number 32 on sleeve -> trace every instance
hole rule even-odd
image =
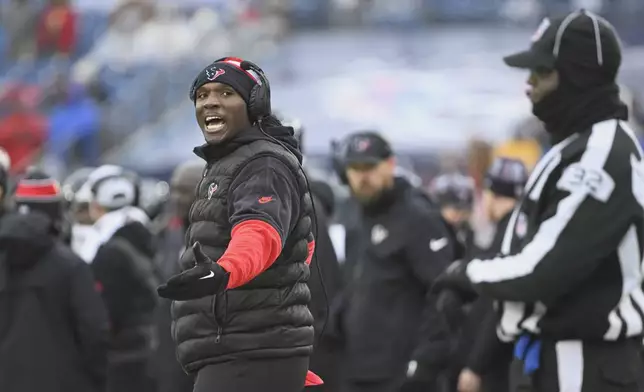
[[[615,185],[614,181],[609,174],[600,168],[595,168],[584,166],[579,163],[574,163],[565,169],[557,184],[557,188],[572,193],[583,192],[602,202],[608,201],[614,189]]]

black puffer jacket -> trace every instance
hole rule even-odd
[[[182,268],[187,269],[192,267],[191,245],[198,240],[210,258],[217,260],[222,256],[231,239],[233,204],[230,200],[231,185],[242,169],[252,161],[266,157],[276,158],[283,162],[297,181],[300,202],[299,216],[289,233],[284,233],[282,251],[279,257],[269,268],[247,284],[219,295],[188,301],[174,301],[173,306],[173,336],[176,343],[178,360],[187,372],[194,372],[206,365],[225,361],[234,358],[262,358],[310,355],[314,339],[313,318],[307,306],[311,298],[307,283],[310,273],[306,260],[308,255],[308,244],[312,239],[311,200],[304,175],[300,168],[301,158],[291,127],[266,128],[271,139],[255,128],[245,130],[223,145],[206,145],[195,149],[195,153],[207,162],[204,176],[197,189],[197,197],[191,208],[187,241],[188,249],[181,258]]]

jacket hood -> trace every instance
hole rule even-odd
[[[302,163],[302,155],[299,148],[298,142],[294,135],[294,131],[292,127],[263,125],[261,129],[255,126],[240,132],[231,139],[223,143],[214,145],[206,144],[197,147],[193,150],[196,155],[207,161],[218,159],[228,155],[241,146],[260,140],[264,140],[281,145],[287,149],[295,155],[300,163]]]
[[[4,216],[0,222],[0,246],[5,252],[7,262],[10,267],[15,267],[24,268],[29,267],[36,263],[42,255],[48,251],[54,244],[54,239],[51,233],[52,227],[52,221],[44,214],[35,212],[24,214],[13,212]]]

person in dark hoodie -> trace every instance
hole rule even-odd
[[[89,213],[93,222],[92,233],[82,246],[81,254],[90,264],[108,310],[111,331],[107,392],[135,392],[150,391],[153,387],[151,358],[156,341],[156,330],[154,326],[154,313],[157,304],[156,287],[161,281],[153,261],[156,249],[153,236],[146,226],[149,220],[145,212],[136,207],[138,195],[136,177],[118,166],[105,165],[96,169],[78,192],[89,192]]]
[[[56,182],[39,171],[32,171],[19,182],[15,194],[16,211],[7,213],[0,221],[0,333],[0,390],[16,392],[47,391],[58,392],[73,391],[104,392],[106,384],[108,332],[108,321],[105,307],[95,287],[90,267],[59,240],[62,219],[63,197]]]
[[[512,350],[512,345],[500,341],[496,335],[497,316],[491,299],[479,296],[471,305],[462,329],[457,351],[458,356],[456,365],[459,370],[458,385],[459,392],[498,392],[509,391],[509,373]],[[483,208],[489,220],[496,224],[496,232],[489,246],[485,249],[477,252],[476,257],[495,257],[501,253],[505,232],[513,210],[523,193],[523,189],[528,176],[526,166],[519,160],[500,157],[493,162],[484,180]]]
[[[159,247],[155,260],[157,267],[165,280],[181,272],[179,257],[185,249],[184,239],[189,222],[189,215],[190,207],[195,198],[195,189],[201,179],[205,166],[202,160],[193,160],[181,164],[174,170],[170,182],[170,199],[165,212],[167,216],[164,220],[164,228],[159,235]],[[192,391],[194,382],[193,377],[185,373],[177,361],[174,344],[171,332],[171,307],[172,301],[162,298],[159,302],[156,313],[159,342],[155,355],[156,378],[158,385],[158,392],[187,392]]]
[[[6,204],[7,198],[9,191],[9,182],[11,162],[10,157],[4,149],[0,147],[0,216],[5,213],[6,208]]]
[[[443,319],[435,307],[435,298],[429,292],[433,281],[453,259],[447,229],[422,190],[415,188],[404,178],[395,176],[395,159],[389,143],[377,132],[359,132],[349,136],[342,160],[346,166],[346,176],[353,195],[363,210],[360,235],[365,244],[353,270],[353,281],[344,297],[344,309],[337,316],[346,346],[342,392],[383,391],[421,392],[438,388],[442,374],[447,367],[449,342]]]
[[[292,128],[283,126],[271,113],[270,90],[267,79],[262,70],[252,63],[236,58],[223,58],[209,65],[197,75],[190,90],[190,97],[195,105],[196,118],[206,142],[194,150],[207,164],[190,211],[186,250],[181,257],[182,273],[171,278],[158,289],[159,296],[173,300],[173,334],[177,347],[178,360],[187,372],[196,374],[194,392],[236,391],[241,392],[265,390],[285,392],[300,392],[307,385],[320,383],[319,378],[307,372],[314,341],[313,317],[308,307],[311,295],[307,284],[314,247],[312,201],[301,165],[302,159]]]
[[[456,172],[452,173],[442,174],[433,179],[429,191],[431,199],[440,211],[441,216],[449,232],[449,242],[453,249],[453,255],[454,259],[462,259],[467,258],[475,251],[474,234],[470,224],[471,217],[474,206],[475,192],[476,192],[474,179],[460,173]]]

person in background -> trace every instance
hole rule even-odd
[[[159,235],[159,246],[155,261],[164,281],[181,272],[181,268],[179,262],[180,256],[185,250],[184,240],[189,221],[189,215],[190,207],[195,198],[195,190],[201,179],[205,166],[203,162],[197,160],[183,163],[174,170],[170,182],[170,195],[169,204],[164,213],[168,215],[164,229]],[[158,392],[191,392],[194,382],[193,377],[184,372],[177,360],[174,343],[171,332],[172,319],[171,314],[171,300],[160,298],[156,314],[156,322],[158,329],[159,343],[155,355],[156,378],[158,385]]]
[[[439,209],[442,218],[449,233],[449,244],[453,247],[452,252],[454,259],[460,259],[467,258],[475,251],[474,238],[474,234],[470,224],[473,209],[476,190],[474,179],[468,176],[455,172],[456,173],[443,174],[436,177],[431,183],[429,189],[430,198]]]
[[[483,252],[491,257],[496,256],[501,250],[504,234],[510,220],[511,214],[517,203],[523,194],[523,189],[528,177],[528,170],[525,164],[520,160],[501,157],[494,161],[485,179],[482,203],[483,203],[483,208],[489,220],[494,223],[496,228],[495,235],[491,243]]]
[[[148,217],[142,210],[134,206],[138,204],[138,193],[137,180],[134,175],[117,166],[105,165],[96,169],[78,192],[82,195],[89,192],[89,213],[93,223],[93,232],[86,242],[82,257],[90,262],[96,281],[108,310],[111,329],[107,392],[147,392],[153,389],[151,358],[156,342],[156,330],[154,326],[154,314],[157,303],[156,287],[160,281],[153,260],[156,251],[153,236],[147,228]]]
[[[0,221],[0,323],[0,390],[20,392],[37,391],[71,391],[104,392],[106,384],[108,331],[108,320],[105,307],[96,289],[90,268],[66,246],[59,239],[63,205],[63,197],[57,182],[35,169],[19,182],[14,196],[16,211],[4,215]]]
[[[532,116],[521,122],[517,127],[512,138],[495,147],[493,153],[493,158],[497,158],[501,157],[519,160],[524,164],[529,172],[533,169],[543,154],[544,148],[548,140],[547,135],[540,121]]]
[[[77,16],[68,0],[49,0],[49,4],[43,10],[39,18],[37,28],[37,49],[40,57],[48,57],[54,55],[61,55],[67,57],[74,53],[77,37]]]
[[[99,107],[87,93],[84,86],[70,81],[68,75],[64,70],[60,70],[54,77],[51,87],[46,97],[46,103],[49,107],[49,131],[47,143],[47,152],[59,159],[63,159],[66,164],[71,167],[95,165],[100,154],[100,145],[99,134],[101,123],[101,113]]]
[[[485,175],[493,158],[493,148],[487,141],[476,139],[474,139],[469,142],[466,153],[467,161],[467,174],[475,180],[476,192],[478,194],[482,188]]]
[[[457,351],[457,365],[460,370],[458,385],[458,392],[498,392],[509,391],[509,373],[512,350],[512,346],[499,340],[496,335],[497,316],[491,299],[479,296],[471,305],[462,329]],[[496,231],[492,241],[488,248],[477,253],[476,257],[496,257],[501,251],[506,229],[510,221],[512,212],[523,193],[523,189],[528,177],[527,170],[522,161],[506,158],[497,158],[493,163],[484,181],[483,208],[489,219],[496,224]]]
[[[7,197],[9,192],[10,178],[11,159],[7,152],[2,148],[0,146],[0,217],[4,214],[7,208],[6,201],[7,203]]]
[[[437,387],[448,362],[449,342],[442,316],[435,309],[435,299],[429,292],[434,280],[453,259],[452,250],[447,229],[424,193],[402,177],[395,177],[395,158],[388,142],[377,132],[358,132],[349,136],[343,149],[341,162],[345,165],[346,177],[353,196],[363,210],[359,236],[365,239],[365,249],[358,257],[353,273],[353,279],[343,297],[343,306],[335,306],[334,327],[345,341],[345,359],[342,392],[427,391]]]
[[[9,56],[15,60],[20,60],[24,58],[33,58],[35,51],[35,39],[36,23],[39,11],[38,6],[33,1],[25,0],[11,0],[0,3],[0,23],[7,35],[9,47]]]
[[[93,223],[89,214],[89,197],[85,200],[79,199],[79,191],[83,184],[88,180],[90,175],[97,168],[93,167],[83,167],[71,173],[62,183],[62,191],[65,198],[67,219],[70,225],[69,241],[71,249],[77,254],[81,255],[86,242],[93,232],[92,223]]]
[[[12,164],[11,169],[11,174],[22,174],[40,155],[46,142],[48,133],[48,123],[46,118],[38,112],[36,103],[40,95],[39,89],[32,86],[16,85],[8,88],[0,99],[0,144],[10,156]]]

